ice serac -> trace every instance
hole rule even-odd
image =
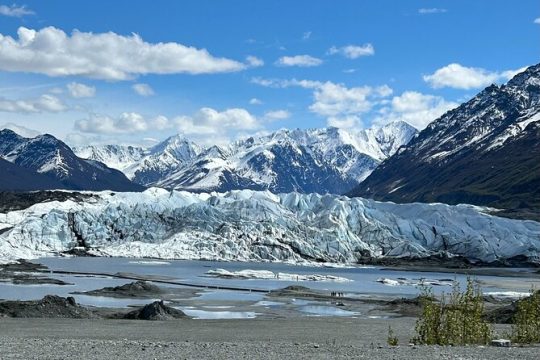
[[[28,138],[21,136],[9,129],[0,130],[0,158],[13,164],[11,168],[11,175],[16,184],[19,180],[22,186],[15,189],[11,186],[0,187],[0,190],[36,190],[53,188],[75,190],[97,190],[134,191],[143,190],[143,187],[128,180],[122,172],[109,168],[101,162],[80,158],[64,143],[53,136],[48,134],[39,135],[33,138]],[[33,178],[28,174],[36,174]],[[25,185],[33,181],[31,186]],[[2,166],[7,169],[7,163]]]
[[[435,120],[403,147],[371,173],[350,195],[374,198],[378,200],[401,202],[443,202],[451,204],[464,203],[490,206],[505,210],[505,215],[540,220],[540,64],[530,67],[517,75],[504,85],[491,85],[470,100]]]
[[[278,195],[265,191],[240,190],[223,193],[190,193],[153,188],[141,193],[96,193],[92,201],[67,200],[36,204],[27,209],[0,214],[0,257],[5,260],[37,257],[82,248],[95,255],[179,259],[356,263],[367,258],[424,258],[434,256],[463,257],[473,262],[490,263],[518,260],[540,264],[540,223],[495,217],[484,213],[478,207],[467,205],[452,206],[443,204],[396,204],[343,196],[291,193]]]

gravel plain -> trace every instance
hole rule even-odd
[[[124,320],[0,318],[0,359],[233,359],[430,359],[539,359],[540,347],[518,347],[504,348],[471,346],[465,347],[409,346],[408,341],[413,334],[415,318],[376,319],[306,317],[290,319],[202,320],[185,319],[166,321],[148,321]],[[389,324],[402,344],[397,347],[390,347],[385,343]],[[497,330],[502,333],[507,327],[498,325]]]

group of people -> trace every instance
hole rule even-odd
[[[331,296],[334,297],[342,297],[344,296],[343,292],[331,292]]]

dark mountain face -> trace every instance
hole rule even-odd
[[[0,189],[3,191],[27,191],[42,190],[62,188],[62,184],[58,181],[45,175],[34,172],[0,158]]]
[[[21,184],[18,189],[16,184],[12,187],[6,180],[0,184],[7,187],[0,187],[4,190],[27,190],[50,189],[91,190],[140,191],[144,188],[128,180],[123,173],[109,168],[100,162],[82,159],[76,156],[70,148],[64,143],[50,135],[43,135],[30,139],[22,137],[10,130],[0,130],[0,156],[3,160],[3,166],[6,170],[9,166],[12,181],[19,179]]]
[[[394,155],[386,160],[349,195],[398,202],[442,202],[451,204],[464,203],[492,206],[503,210],[499,214],[540,220],[540,64],[531,67],[516,76],[504,86],[489,86],[472,99],[434,121]]]

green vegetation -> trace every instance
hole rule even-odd
[[[398,338],[394,335],[394,333],[390,325],[388,328],[388,333],[387,342],[389,346],[397,346],[399,341],[398,342]]]
[[[421,295],[423,311],[416,324],[416,336],[412,341],[417,344],[434,345],[452,345],[485,344],[489,343],[493,336],[493,331],[490,324],[483,320],[484,304],[481,289],[472,279],[468,278],[465,292],[460,290],[459,283],[455,283],[451,294],[447,295],[443,294],[440,302],[436,302],[431,288],[424,287]]]
[[[512,331],[511,338],[514,343],[540,343],[540,291],[536,291],[531,290],[531,295],[517,302],[517,310],[514,316],[514,322],[512,326]]]

